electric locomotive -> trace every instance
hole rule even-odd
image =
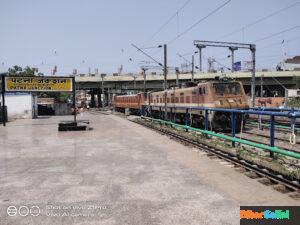
[[[196,84],[192,87],[178,88],[168,89],[166,98],[168,109],[167,115],[171,114],[175,115],[175,122],[183,123],[185,118],[185,109],[180,107],[203,107],[212,108],[235,109],[249,109],[248,98],[245,94],[242,83],[226,79],[221,80],[214,80]],[[214,130],[228,130],[231,126],[231,114],[226,112],[213,111],[209,111],[209,127]],[[161,117],[161,111],[164,111],[164,91],[153,92],[148,95],[148,105],[151,106],[152,114],[156,117]],[[189,110],[189,123],[193,126],[203,128],[205,121],[205,110]],[[240,115],[237,115],[236,122],[237,130],[239,130],[243,121]],[[174,110],[171,112],[171,107]]]

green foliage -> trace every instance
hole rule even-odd
[[[61,92],[63,93],[55,92],[50,92],[46,93],[39,93],[39,96],[37,97],[44,98],[54,98],[56,102],[63,103],[68,103],[72,101],[71,96],[72,98],[72,94],[71,93],[67,93]]]
[[[38,71],[38,69],[36,68],[32,68],[28,66],[27,66],[24,68],[23,68],[19,66],[16,65],[14,66],[13,67],[8,69],[7,77],[8,76],[24,76],[29,77],[36,76],[36,74]]]
[[[291,107],[296,108],[300,108],[300,98],[292,98],[288,100],[288,107],[293,108]]]

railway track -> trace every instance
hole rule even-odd
[[[200,150],[206,152],[209,157],[215,157],[223,160],[232,164],[236,168],[240,171],[244,173],[249,177],[257,179],[262,183],[266,185],[271,185],[277,190],[283,193],[288,194],[291,198],[300,199],[300,185],[299,180],[291,180],[287,177],[274,171],[268,169],[259,165],[253,164],[252,162],[240,159],[235,155],[207,145],[206,143],[202,143],[191,139],[181,135],[162,128],[147,124],[137,120],[129,120],[131,121],[151,129],[168,136],[175,140],[187,145],[195,147]]]
[[[275,126],[282,126],[288,128],[286,129],[290,129],[291,125],[291,122],[287,120],[276,120],[275,122]],[[257,118],[249,118],[248,117],[247,122],[258,123],[259,119]],[[267,119],[262,119],[262,124],[269,125],[270,121]],[[298,128],[300,128],[300,123],[297,118],[296,124],[295,122],[295,127]]]
[[[243,131],[243,134],[248,134],[246,135],[242,135],[242,138],[240,135],[242,134],[236,134],[236,137],[239,138],[241,137],[241,139],[250,141],[262,144],[269,145],[269,141],[270,137],[269,135],[260,134],[247,131]],[[280,144],[282,145],[277,145],[277,147],[278,147],[285,150],[298,153],[300,152],[300,148],[299,146],[300,142],[298,141],[297,141],[295,146],[298,146],[299,148],[299,150],[297,150],[287,147],[283,146],[284,144],[291,145],[289,141],[281,137],[276,137],[274,140],[284,142]],[[260,137],[266,139],[265,141],[261,140],[258,140],[254,137]],[[253,136],[252,137],[252,138],[249,137]]]
[[[255,133],[248,131],[243,131],[243,133],[257,136],[267,138],[269,139],[270,137],[269,135],[263,134]],[[282,137],[276,137],[275,139],[279,141],[285,142],[289,144],[290,144],[290,141]],[[300,141],[296,141],[296,144],[300,144]],[[291,151],[293,151],[292,149]],[[243,138],[244,140],[244,137]]]

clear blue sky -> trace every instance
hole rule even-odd
[[[139,46],[152,46],[167,43],[198,20],[206,15],[213,9],[222,4],[226,0],[191,0],[165,28],[152,39],[153,35],[187,0],[84,0],[0,0],[0,25],[1,29],[0,42],[0,71],[2,72],[12,65],[30,66],[37,67],[45,74],[49,74],[54,65],[58,65],[58,75],[70,74],[75,67],[80,73],[87,73],[89,66],[93,72],[95,68],[99,68],[99,72],[109,73],[116,72],[118,68],[122,63],[124,72],[135,72],[140,71],[141,61],[148,60],[129,45],[133,43]],[[246,29],[242,32],[237,32],[227,37],[223,36],[278,10],[298,2],[295,0],[233,0],[219,11],[202,22],[168,46],[168,58],[170,66],[180,66],[184,61],[178,57],[176,53],[185,54],[194,52],[193,40],[197,39],[208,40],[238,41],[252,42],[300,24],[300,3],[295,6]],[[284,51],[288,56],[300,55],[300,27],[268,39],[257,42],[257,52],[258,68],[271,68],[283,58]],[[229,50],[207,48],[204,52],[204,64],[206,68],[206,57],[214,57],[223,64],[230,66],[230,59],[226,58]],[[236,60],[250,60],[250,53],[243,51],[239,51],[236,56]],[[162,61],[162,49],[149,49],[147,52]],[[185,56],[190,59],[190,53]],[[280,43],[285,40],[284,44]]]

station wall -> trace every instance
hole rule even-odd
[[[7,112],[8,120],[14,119],[29,118],[34,118],[37,114],[37,104],[36,97],[29,93],[6,93],[5,96],[5,104],[7,107]]]

